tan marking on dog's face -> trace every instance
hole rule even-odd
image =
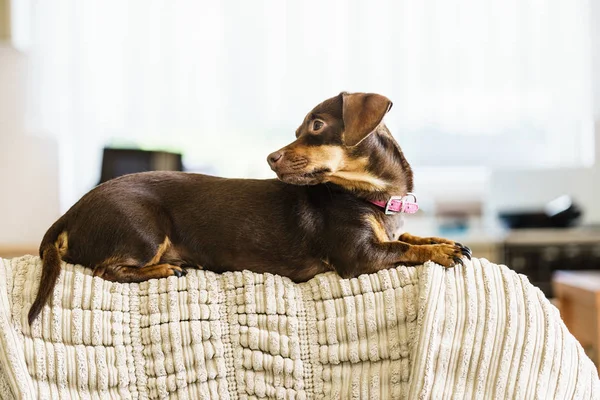
[[[380,191],[385,189],[387,185],[385,181],[368,172],[367,168],[368,160],[366,157],[354,159],[346,157],[340,169],[331,173],[328,177],[328,181],[343,187],[349,190],[376,191]]]
[[[315,184],[329,182],[339,185],[348,190],[375,191],[383,191],[387,186],[386,182],[367,171],[368,157],[352,158],[348,149],[343,147],[330,145],[316,146],[302,146],[290,145],[286,150],[286,165],[277,170],[278,176],[283,182],[294,184]]]
[[[306,169],[309,170],[327,169],[330,171],[336,171],[345,163],[346,155],[343,149],[337,146],[327,145],[311,147],[299,147],[293,150],[294,153],[301,157],[305,157],[308,161]]]
[[[390,241],[387,233],[384,227],[376,217],[372,215],[367,215],[365,219],[366,221],[372,229],[375,237],[381,243]]]
[[[316,184],[326,182],[329,175],[334,171],[338,171],[343,164],[346,157],[344,150],[337,146],[328,145],[316,146],[306,146],[296,143],[285,148],[285,160],[276,170],[279,179],[286,183],[295,184]]]
[[[165,237],[164,241],[159,246],[156,253],[152,258],[145,266],[150,266],[158,264],[163,256],[170,248],[172,244],[169,238]]]
[[[60,258],[64,257],[67,252],[68,248],[68,235],[66,231],[62,231],[59,235],[55,243],[55,245],[58,250],[59,254],[62,257]]]

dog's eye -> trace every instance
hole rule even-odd
[[[324,123],[323,122],[319,120],[315,120],[313,123],[313,127],[312,127],[314,131],[318,131],[319,130],[323,127]]]

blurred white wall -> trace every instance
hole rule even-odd
[[[26,93],[27,75],[27,60],[25,56],[8,45],[0,43],[0,126],[3,138],[9,132],[15,133],[24,131]]]
[[[27,58],[12,47],[0,42],[0,224],[0,246],[13,245],[29,245],[38,243],[49,226],[59,215],[59,200],[57,146],[52,138],[29,135],[25,128],[27,83]]]
[[[522,0],[518,2],[452,0],[445,2],[430,0],[411,2],[344,0],[321,2],[317,0],[184,2],[132,0],[45,0],[32,3],[31,56],[35,94],[28,121],[57,138],[60,146],[61,204],[64,210],[97,183],[102,145],[115,143],[184,151],[186,166],[231,177],[272,177],[264,156],[290,141],[304,114],[320,101],[343,90],[380,92],[395,102],[385,121],[415,167],[435,167],[446,172],[449,167],[530,168],[584,167],[592,164],[593,121],[591,115],[588,2]],[[417,179],[417,191],[449,185],[464,198],[466,189],[445,181],[437,184],[421,175]],[[479,182],[464,174],[457,179],[474,187]]]
[[[593,107],[595,123],[595,164],[589,168],[531,170],[519,169],[494,171],[491,176],[491,188],[488,199],[493,208],[509,209],[532,208],[538,208],[550,200],[564,194],[570,194],[584,209],[583,223],[600,224],[600,2],[590,2],[591,10],[590,16],[592,33],[591,37],[592,85]]]

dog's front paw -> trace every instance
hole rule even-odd
[[[455,242],[447,239],[433,238],[432,237],[431,244],[446,244],[454,246],[460,248],[461,254],[471,260],[472,256],[472,252],[470,248],[458,242]]]
[[[459,243],[451,244],[444,243],[440,244],[425,245],[421,246],[429,255],[428,259],[438,264],[448,268],[458,265],[464,265],[463,256],[471,260],[471,254],[469,249]]]
[[[411,244],[416,245],[437,245],[444,244],[461,247],[461,254],[471,260],[472,252],[467,246],[465,246],[462,244],[448,239],[436,237],[420,237],[412,235],[408,233],[403,233],[399,238],[400,241]]]

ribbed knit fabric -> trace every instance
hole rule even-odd
[[[475,259],[465,266],[447,270],[430,262],[418,267],[400,267],[346,281],[329,272],[300,285],[278,276],[240,272],[220,274],[191,270],[185,278],[174,277],[137,284],[118,284],[91,277],[91,270],[65,263],[52,299],[30,329],[26,315],[40,285],[41,263],[38,257],[28,256],[0,262],[0,398],[169,399],[316,399],[577,399],[600,398],[597,370],[560,320],[559,313],[527,279],[503,266]]]

